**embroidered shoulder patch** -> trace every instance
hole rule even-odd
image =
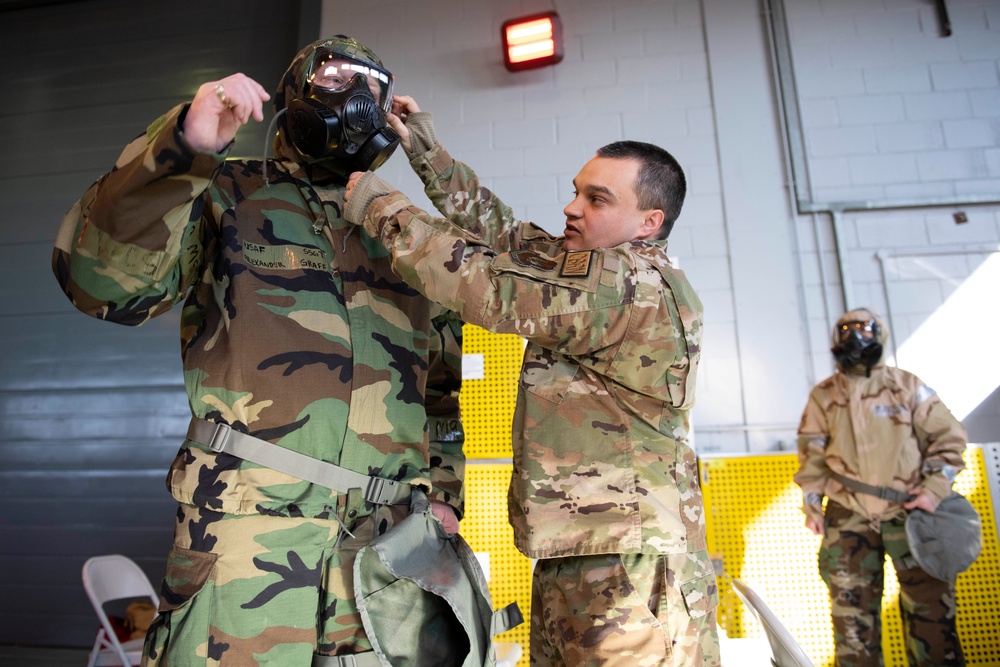
[[[585,250],[583,251],[567,251],[564,255],[564,259],[562,267],[559,274],[560,277],[588,277],[592,262],[593,254],[593,250]]]
[[[511,260],[518,265],[527,268],[531,268],[542,271],[550,271],[554,270],[556,266],[556,262],[548,257],[532,250],[523,249],[513,251],[509,253]]]

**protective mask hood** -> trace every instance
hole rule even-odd
[[[373,52],[353,39],[340,35],[310,44],[298,54],[279,84],[274,107],[280,114],[274,148],[276,157],[297,162],[306,167],[313,178],[323,179],[322,173],[327,172],[337,180],[345,181],[351,172],[376,169],[388,159],[399,143],[399,137],[387,122],[387,113],[391,109],[393,78]]]

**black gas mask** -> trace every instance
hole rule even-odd
[[[318,51],[307,75],[302,98],[293,99],[288,106],[288,125],[291,141],[299,151],[312,158],[324,161],[325,165],[345,178],[352,172],[376,169],[387,160],[399,144],[401,138],[387,123],[387,115],[392,103],[392,75],[375,63],[334,51]]]
[[[872,368],[881,358],[883,351],[883,347],[879,339],[880,330],[874,319],[861,321],[850,321],[841,323],[837,328],[838,343],[831,350],[839,366],[845,370],[863,364],[869,377]]]

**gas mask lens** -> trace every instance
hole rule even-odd
[[[387,113],[391,110],[393,77],[390,73],[377,67],[372,64],[353,60],[340,54],[328,53],[320,53],[315,60],[315,64],[307,81],[315,89],[337,92],[347,88],[359,76],[363,76],[377,104]]]
[[[855,321],[845,322],[840,325],[839,332],[839,338],[841,342],[845,341],[852,336],[850,335],[856,332],[862,340],[868,340],[874,338],[875,332],[875,324],[874,320],[867,320],[865,321]]]

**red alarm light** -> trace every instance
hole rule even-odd
[[[511,71],[516,71],[540,67],[560,62],[563,57],[562,28],[557,12],[546,12],[512,19],[504,22],[501,27],[501,37],[503,42],[505,67]]]

